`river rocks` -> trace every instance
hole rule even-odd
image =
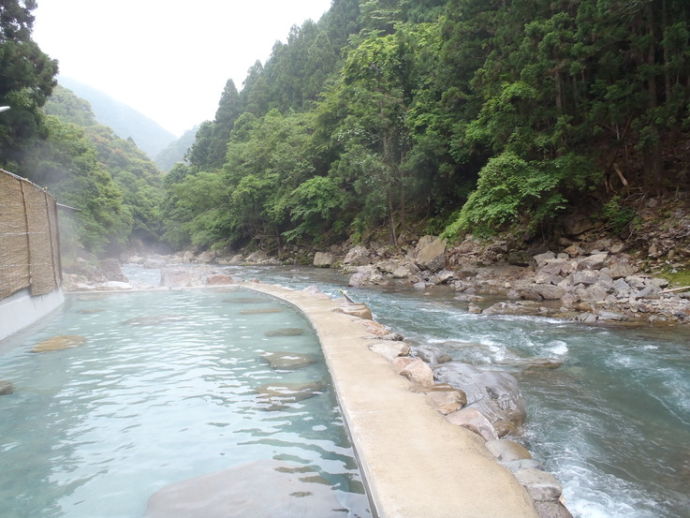
[[[360,266],[351,276],[348,281],[349,286],[356,287],[360,287],[372,284],[381,284],[384,280],[384,276],[377,268],[371,265],[366,266]]]
[[[216,274],[206,277],[206,285],[211,286],[215,286],[232,284],[234,282],[233,278],[228,275],[222,274]]]
[[[350,249],[343,260],[343,264],[348,265],[357,266],[361,266],[369,264],[371,259],[371,255],[369,251],[365,246],[357,245]]]
[[[518,481],[525,487],[532,498],[536,501],[557,501],[562,493],[562,487],[558,480],[551,474],[547,472],[532,468],[527,468],[515,472],[514,474]]]
[[[350,304],[345,306],[341,306],[333,309],[332,311],[345,314],[359,318],[370,320],[373,318],[371,311],[365,304]]]
[[[259,386],[255,390],[258,394],[257,398],[260,403],[266,404],[268,410],[282,409],[285,404],[297,402],[310,398],[322,393],[326,386],[324,382],[318,382],[291,383],[285,382],[269,383]]]
[[[250,265],[278,265],[281,263],[278,259],[268,256],[265,252],[261,251],[255,251],[246,257],[243,262]]]
[[[433,236],[423,236],[419,241],[414,252],[414,262],[422,269],[428,270],[432,272],[436,272],[444,268],[446,263],[445,255],[446,247],[445,241]]]
[[[393,365],[396,372],[414,383],[424,386],[429,387],[434,384],[434,377],[433,372],[431,369],[425,362],[418,358],[406,357],[398,357],[393,360]]]
[[[326,252],[318,252],[314,254],[313,262],[313,266],[318,267],[326,268],[330,267],[335,264],[335,258],[334,254]]]
[[[440,413],[443,415],[448,415],[461,409],[466,404],[467,400],[466,394],[464,392],[451,388],[443,390],[433,390],[426,393],[426,399],[429,404]]]
[[[57,336],[41,341],[32,348],[31,351],[36,353],[43,352],[55,351],[73,348],[83,345],[86,341],[85,337],[77,335],[60,335],[62,336]]]
[[[455,425],[464,427],[479,435],[486,441],[496,440],[499,436],[493,426],[485,416],[475,408],[463,408],[463,409],[449,414],[445,417],[449,422]]]
[[[269,364],[272,369],[281,370],[290,370],[302,368],[312,364],[317,361],[316,357],[312,355],[306,354],[287,352],[269,352],[263,354],[262,357]]]
[[[0,396],[5,395],[9,395],[13,393],[14,391],[14,387],[12,383],[8,381],[2,380],[0,380]]]
[[[578,261],[578,270],[599,270],[604,267],[607,261],[608,253],[597,253],[599,254],[594,254],[587,257],[583,258]]]
[[[565,508],[565,506],[558,502],[547,502],[537,501],[533,503],[540,518],[573,518],[572,514]]]
[[[529,458],[531,459],[522,459],[502,462],[502,464],[512,472],[514,473],[521,470],[528,469],[534,469],[538,470],[542,469],[541,463],[539,461]]]
[[[506,439],[500,439],[496,440],[488,441],[485,445],[490,452],[501,462],[506,462],[515,461],[523,459],[531,459],[532,457],[528,450],[521,445],[513,441]]]
[[[452,361],[452,359],[449,355],[442,352],[440,348],[429,345],[420,345],[412,347],[411,352],[413,356],[420,358],[428,364],[435,365]]]
[[[260,460],[218,472],[171,484],[158,491],[149,499],[145,518],[290,518],[302,516],[333,518],[343,516],[342,506],[331,487],[319,479],[306,476],[302,466],[273,460]]]
[[[468,400],[468,407],[474,407],[490,421],[500,437],[516,431],[524,421],[526,414],[524,401],[515,377],[508,373],[499,371],[484,371],[470,365],[458,362],[450,362],[437,367],[434,371],[437,381],[449,384],[465,392]]]
[[[410,351],[409,345],[401,341],[383,340],[378,340],[368,345],[368,348],[372,351],[382,356],[391,362],[396,358],[400,356],[405,356],[409,355]]]
[[[304,329],[300,328],[282,328],[278,329],[272,330],[264,332],[264,336],[269,337],[281,337],[300,336],[305,333]]]

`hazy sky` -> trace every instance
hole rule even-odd
[[[316,21],[330,6],[330,0],[39,0],[35,15],[34,38],[45,53],[59,60],[60,73],[96,88],[145,114],[173,133],[180,134],[201,121],[213,118],[226,79],[232,78],[239,90],[249,67],[258,59],[265,63],[276,40],[285,41],[291,25],[299,25],[309,17]]]

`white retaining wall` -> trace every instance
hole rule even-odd
[[[24,289],[0,301],[0,340],[32,324],[57,308],[64,303],[64,295],[61,289],[56,290],[46,295],[32,297],[29,292],[29,289]]]

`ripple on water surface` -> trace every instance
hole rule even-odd
[[[368,504],[323,361],[281,365],[274,369],[264,356],[273,353],[290,359],[289,354],[321,358],[320,345],[305,319],[287,304],[240,290],[233,292],[193,291],[142,293],[101,297],[72,297],[65,308],[32,328],[0,343],[0,379],[10,380],[16,388],[13,395],[0,397],[0,462],[0,499],[3,518],[36,517],[143,517],[147,499],[164,486],[258,460],[279,460],[291,471],[298,465],[302,482],[328,485],[343,510],[338,516],[369,516]],[[55,335],[80,335],[87,341],[77,348],[31,354],[32,346]],[[261,393],[261,387],[273,384],[296,388],[299,397]],[[263,307],[280,310],[273,312],[249,311]]]

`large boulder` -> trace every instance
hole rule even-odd
[[[372,284],[378,284],[384,281],[383,275],[373,266],[368,265],[358,267],[356,272],[349,278],[348,285],[354,287],[360,287]]]
[[[468,407],[475,408],[485,416],[493,425],[500,437],[516,431],[524,422],[526,415],[525,403],[519,388],[516,378],[507,372],[482,370],[468,364],[453,361],[442,365],[433,371],[438,382],[447,383],[465,392],[467,396]]]
[[[318,267],[327,268],[332,266],[335,262],[335,258],[334,254],[326,252],[316,252],[313,259],[313,266]]]
[[[409,345],[402,341],[386,340],[378,340],[369,344],[368,347],[371,351],[380,355],[392,362],[396,358],[400,356],[405,356],[409,355],[410,351]]]
[[[446,242],[439,238],[434,236],[423,236],[418,242],[414,252],[414,262],[421,268],[432,272],[436,272],[444,268],[446,264],[445,251],[446,253]]]
[[[350,249],[343,260],[343,264],[355,266],[361,266],[369,264],[371,262],[371,258],[369,250],[363,246],[358,245]]]
[[[475,408],[464,408],[446,416],[446,419],[452,424],[466,428],[482,437],[485,441],[489,441],[498,439],[497,433],[493,426],[484,415]]]
[[[149,499],[145,518],[291,518],[299,516],[342,517],[342,504],[336,499],[336,492],[319,478],[305,476],[304,466],[272,460],[261,460],[172,484],[158,491]]]
[[[412,382],[425,387],[431,387],[434,383],[434,379],[433,372],[429,366],[419,358],[405,357],[398,357],[393,360],[393,366],[398,373]]]
[[[426,393],[426,399],[429,404],[440,413],[443,415],[448,415],[461,409],[466,404],[467,400],[466,396],[463,392],[448,386],[434,386],[431,391]]]

